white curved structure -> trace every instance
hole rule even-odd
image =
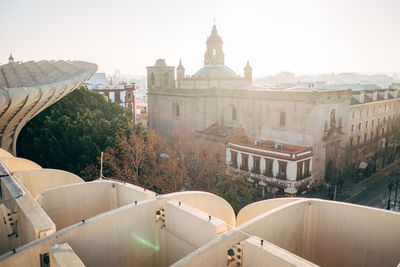
[[[400,243],[400,214],[396,212],[325,200],[297,198],[285,198],[261,201],[245,206],[236,217],[229,203],[217,196],[206,192],[179,192],[162,195],[128,183],[101,179],[90,182],[84,182],[74,175],[63,171],[40,169],[32,169],[31,163],[22,161],[19,171],[12,171],[11,159],[19,160],[0,149],[0,171],[10,170],[0,180],[0,266],[47,266],[43,262],[49,261],[51,266],[171,266],[179,267],[228,266],[260,267],[301,266],[305,267],[326,266],[396,266],[400,261],[398,250]]]
[[[25,124],[36,115],[46,108],[74,90],[81,84],[92,76],[97,70],[97,65],[90,63],[79,61],[47,61],[43,60],[38,62],[30,61],[25,63],[13,62],[0,66],[0,147],[16,155],[16,144],[18,135]]]

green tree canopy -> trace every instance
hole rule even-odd
[[[107,100],[104,96],[90,92],[86,87],[83,86],[73,92],[39,114],[24,127],[19,136],[17,146],[17,155],[32,160],[46,168],[53,168],[65,170],[79,175],[82,170],[88,165],[97,164],[97,158],[103,150],[110,146],[114,146],[116,134],[126,128],[132,121],[132,115],[126,111],[120,106]]]

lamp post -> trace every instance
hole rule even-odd
[[[393,183],[390,183],[388,187],[389,191],[389,197],[388,201],[387,210],[390,210],[390,205],[391,191],[393,187]]]

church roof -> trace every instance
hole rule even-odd
[[[214,25],[212,29],[211,35],[208,38],[208,40],[214,40],[221,41],[222,39],[220,35],[219,37],[216,27],[216,25]]]
[[[228,67],[224,65],[218,64],[215,64],[211,65],[206,65],[197,71],[193,76],[198,77],[210,77],[212,76],[216,78],[237,78],[238,76],[233,70]]]

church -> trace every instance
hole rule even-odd
[[[230,170],[239,173],[247,173],[249,181],[257,183],[267,190],[279,190],[287,195],[297,195],[313,185],[324,181],[327,166],[336,165],[340,157],[340,148],[352,145],[358,146],[381,139],[389,132],[390,122],[398,121],[399,105],[398,88],[380,89],[364,91],[353,91],[349,89],[317,89],[311,84],[307,87],[297,87],[278,90],[274,89],[258,88],[252,84],[252,68],[248,61],[245,66],[243,76],[237,75],[234,71],[224,64],[225,58],[222,39],[214,25],[206,43],[207,47],[204,57],[204,66],[193,75],[186,75],[181,60],[178,67],[168,66],[164,59],[158,59],[155,65],[147,67],[148,87],[149,127],[162,134],[168,135],[176,131],[218,142],[223,142],[226,147],[226,163]]]

